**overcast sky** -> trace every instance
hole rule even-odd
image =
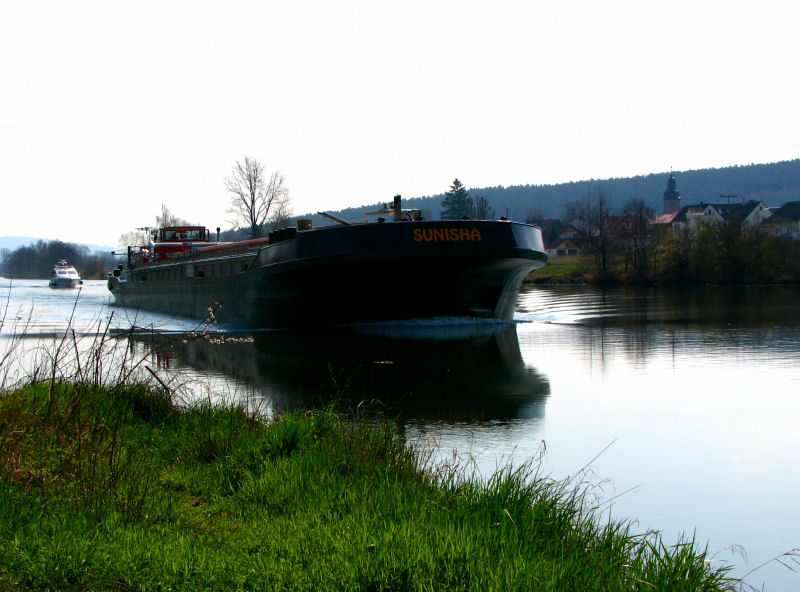
[[[163,202],[177,215],[210,227],[230,227],[224,181],[236,161],[251,155],[285,176],[297,214],[387,201],[396,193],[409,197],[442,193],[457,176],[468,187],[553,183],[800,158],[800,1],[617,1],[357,1],[149,2],[4,0],[0,6],[0,236],[21,235],[114,245],[122,231],[153,224]]]

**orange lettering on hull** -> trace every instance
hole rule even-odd
[[[415,242],[477,242],[483,240],[479,229],[466,227],[458,228],[450,227],[452,228],[418,228],[413,230],[412,237]]]

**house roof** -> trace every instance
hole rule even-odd
[[[758,207],[761,202],[752,200],[748,200],[747,202],[728,204],[711,204],[724,219],[732,219],[738,222],[742,222]]]
[[[686,222],[689,216],[702,215],[705,210],[708,206],[708,204],[701,204],[699,205],[691,205],[683,206],[679,211],[675,213],[675,216],[672,221],[675,222]]]
[[[725,220],[731,219],[741,223],[763,202],[750,200],[745,202],[730,204],[708,204],[690,205],[682,207],[672,220],[672,222],[685,222],[689,216],[702,215],[708,207],[712,208]]]
[[[652,224],[671,224],[681,211],[676,211],[674,212],[668,213],[657,216],[652,220]]]
[[[800,221],[800,201],[796,201],[792,202],[788,202],[773,212],[771,217],[766,221],[772,224],[789,221],[796,222]]]

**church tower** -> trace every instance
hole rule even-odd
[[[664,193],[663,202],[663,213],[667,214],[679,211],[681,207],[680,202],[680,193],[676,189],[676,182],[671,171],[667,184],[667,188]]]

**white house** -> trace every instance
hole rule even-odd
[[[773,211],[771,217],[764,224],[764,228],[776,236],[800,239],[800,201],[788,202],[779,208]]]
[[[685,206],[675,215],[671,222],[671,229],[678,231],[688,228],[693,229],[701,222],[722,222],[726,220],[734,220],[742,225],[759,226],[772,215],[770,209],[761,201],[750,200],[745,202],[730,204],[704,204]]]

